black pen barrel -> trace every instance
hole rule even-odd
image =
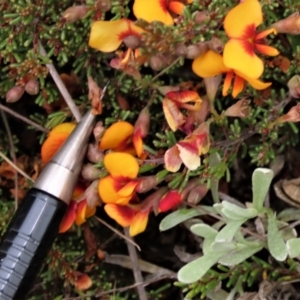
[[[60,223],[67,208],[67,204],[56,197],[34,188],[29,190],[25,197],[21,202],[8,227],[6,232],[1,241],[0,250],[0,300],[24,300],[29,290],[32,286],[34,279],[38,273],[58,233]]]

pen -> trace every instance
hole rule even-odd
[[[44,168],[37,180],[21,202],[1,240],[0,249],[0,300],[25,299],[26,295],[31,287],[31,285],[52,245],[58,233],[59,226],[69,204],[79,176],[90,136],[95,123],[96,117],[90,109],[84,116],[72,132],[69,137],[50,161]]]

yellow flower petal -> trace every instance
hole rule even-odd
[[[134,192],[136,187],[139,183],[138,181],[130,181],[118,191],[118,195],[122,197],[127,197],[132,196]]]
[[[106,204],[104,207],[104,209],[108,216],[115,220],[118,224],[124,227],[126,227],[130,226],[132,222],[135,215],[135,211],[129,207],[112,204]]]
[[[183,114],[180,111],[178,107],[175,103],[175,102],[167,98],[164,98],[163,103],[163,108],[164,114],[168,124],[172,131],[176,131],[178,128],[180,126],[185,122]]]
[[[76,217],[75,222],[77,226],[78,226],[86,222],[86,212],[87,204],[86,200],[83,200],[78,203],[76,211]]]
[[[70,134],[73,130],[75,128],[76,124],[68,122],[64,123],[62,123],[54,127],[49,133],[48,137],[54,135],[58,133],[66,133]]]
[[[176,172],[179,170],[182,163],[182,161],[179,155],[180,154],[179,151],[178,147],[176,145],[167,150],[164,156],[165,166],[166,170],[170,171],[171,172]]]
[[[101,139],[100,144],[99,146],[101,150],[114,149],[118,147],[123,147],[126,142],[131,135],[132,135],[134,131],[134,126],[129,123],[124,121],[120,121],[115,123],[108,128]]]
[[[62,233],[67,231],[72,225],[73,224],[76,217],[76,212],[77,202],[73,201],[71,201],[63,218],[60,224],[59,229],[59,233]]]
[[[148,222],[149,212],[150,211],[138,211],[134,217],[131,226],[130,224],[130,228],[129,232],[130,236],[134,236],[144,231],[145,231]]]
[[[178,148],[180,157],[185,166],[190,170],[196,170],[200,165],[200,158],[198,152],[198,147],[197,147],[195,142],[187,140],[184,140],[176,144]]]
[[[224,54],[223,52],[224,59],[224,63],[227,67],[238,71],[244,74],[247,74],[247,76],[252,78],[256,78],[260,77],[263,72],[264,68],[262,60],[252,51],[252,52],[248,49],[246,49],[243,40],[231,39],[226,44],[224,48]],[[251,2],[254,0],[247,0]]]
[[[91,31],[89,41],[89,46],[103,52],[110,52],[114,51],[121,45],[122,41],[122,33],[126,32],[126,31],[130,30],[129,21],[126,19],[119,19],[121,20],[109,21],[97,21],[93,23],[91,27]]]
[[[245,31],[249,25],[254,24],[255,28],[261,24],[263,20],[261,6],[258,0],[248,0],[239,4],[229,11],[226,16],[224,22],[224,28],[226,33],[229,38],[241,38],[245,33]]]
[[[116,203],[118,199],[119,195],[118,197],[117,190],[115,184],[115,179],[111,176],[107,176],[99,180],[98,189],[99,194],[101,199],[104,203]]]
[[[202,101],[198,93],[194,91],[189,90],[185,90],[183,91],[173,91],[166,93],[165,97],[173,101],[180,102],[178,103],[196,102],[202,102]]]
[[[261,44],[256,44],[255,47],[257,51],[265,55],[270,56],[275,56],[279,55],[279,51],[275,48],[267,45]]]
[[[134,133],[133,138],[133,143],[136,153],[138,157],[141,157],[143,153],[143,142],[141,134],[141,130],[140,128]]]
[[[133,7],[133,11],[136,18],[138,18],[143,19],[149,22],[155,21],[159,21],[167,25],[172,25],[174,24],[173,19],[168,11],[168,5],[167,0],[135,0]]]
[[[239,76],[249,83],[254,89],[258,90],[262,90],[268,88],[273,83],[269,82],[262,82],[262,81],[258,79],[254,79],[247,76],[241,73],[237,72],[236,72],[238,76]]]
[[[222,73],[225,73],[231,70],[224,65],[224,64],[222,55],[219,54],[211,50],[210,50],[205,53],[193,61],[192,66],[194,73],[201,77],[206,78],[213,77]]]
[[[130,154],[117,152],[112,152],[114,153],[109,153],[105,156],[103,161],[106,168],[112,177],[116,178],[128,178],[133,179],[134,177],[135,179],[138,174],[139,170],[139,166],[137,160],[131,155]]]

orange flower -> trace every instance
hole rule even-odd
[[[265,55],[274,56],[279,54],[278,50],[265,44],[263,39],[268,35],[277,31],[272,28],[259,33],[255,29],[262,23],[263,19],[261,6],[258,0],[247,0],[239,4],[228,12],[224,21],[224,28],[229,39],[224,48],[224,63],[226,67],[233,69],[252,78],[257,78],[261,76],[264,70],[263,61],[254,52],[259,52]]]
[[[133,24],[133,22],[127,19],[123,18],[123,19],[111,21],[96,21],[92,24],[90,36],[89,41],[89,46],[98,50],[102,52],[111,52],[117,50],[123,41],[127,37],[134,36],[141,37],[141,33],[143,30],[137,26]]]
[[[182,15],[185,4],[194,2],[191,0],[135,0],[133,7],[133,10],[135,17],[143,19],[149,22],[155,21],[159,21],[167,25],[174,25],[172,14]]]
[[[138,121],[135,127],[129,123],[124,121],[120,121],[115,123],[108,128],[104,133],[103,137],[101,138],[99,146],[101,150],[106,150],[110,149],[116,152],[121,152],[128,153],[132,155],[137,154],[138,157],[144,158],[143,146],[143,142],[142,138],[146,136],[148,130],[143,127],[143,122]]]
[[[220,74],[225,73],[226,75],[223,87],[222,96],[228,96],[228,91],[234,78],[232,93],[232,95],[235,98],[242,91],[246,82],[248,82],[254,89],[261,90],[265,89],[271,85],[271,83],[264,83],[258,79],[252,78],[244,74],[239,71],[226,67],[223,61],[223,56],[211,50],[209,50],[204,54],[199,57],[193,61],[192,68],[195,73],[199,76],[204,78],[208,78],[213,77]]]
[[[198,94],[193,91],[174,91],[166,93],[165,97],[163,100],[163,110],[168,124],[172,131],[176,131],[179,127],[185,123],[186,117],[180,112],[179,108],[183,108],[192,111],[196,111],[200,109],[202,101]],[[194,102],[194,105],[186,104],[189,102]]]
[[[209,123],[203,123],[189,135],[184,139],[176,144],[168,150],[166,152],[164,157],[166,170],[173,172],[177,172],[180,168],[182,163],[190,170],[196,170],[200,165],[200,155],[208,152],[210,144],[209,139]]]
[[[139,180],[133,180],[137,177],[139,170],[139,166],[136,159],[131,155],[126,153],[112,152],[105,155],[104,160],[104,165],[109,173],[109,175],[99,180],[98,190],[100,197],[104,203],[111,203],[123,205],[127,205],[133,196],[136,188],[139,183]]]
[[[44,164],[48,163],[51,159],[53,156],[62,145],[76,126],[74,123],[62,123],[53,128],[49,133],[49,134],[47,138],[44,142],[41,148],[41,157]]]

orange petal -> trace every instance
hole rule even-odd
[[[228,91],[231,85],[233,77],[234,77],[234,73],[231,71],[227,73],[224,81],[222,93],[223,96],[227,96],[228,95]]]
[[[141,157],[143,153],[143,142],[141,134],[141,130],[139,127],[134,134],[133,137],[133,143],[136,153],[138,157]]]
[[[81,196],[85,191],[85,189],[82,185],[78,184],[77,184],[73,193],[72,198],[74,200],[75,200]]]
[[[86,222],[86,212],[87,204],[86,200],[83,200],[78,203],[76,211],[76,217],[75,222],[77,226],[78,226]]]
[[[166,169],[167,170],[171,172],[176,172],[179,170],[182,163],[182,161],[179,155],[180,153],[178,148],[177,145],[176,145],[167,150],[164,156],[165,167]]]
[[[85,217],[86,219],[92,217],[94,214],[95,216],[96,210],[96,206],[90,207],[88,204],[86,207]]]
[[[157,21],[159,21],[167,25],[172,25],[174,24],[173,19],[168,11],[168,0],[151,0],[151,3],[149,3],[149,0],[135,0],[133,7],[133,11],[136,18],[144,19],[148,22]]]
[[[211,50],[208,50],[208,51],[193,61],[192,66],[194,73],[201,77],[206,78],[213,77],[220,74],[230,71],[231,70],[224,65],[224,64],[222,55],[219,54]]]
[[[265,55],[270,56],[277,56],[279,53],[279,51],[275,48],[267,45],[261,44],[255,44],[255,47],[257,51]]]
[[[257,90],[261,90],[265,89],[271,85],[273,83],[269,82],[262,82],[261,80],[257,79],[250,78],[242,73],[236,72],[238,76],[239,76],[249,83],[253,88]]]
[[[54,135],[58,133],[66,133],[70,134],[73,130],[75,128],[76,124],[68,122],[66,123],[62,123],[54,127],[49,133],[48,137]]]
[[[91,279],[87,274],[76,271],[72,273],[74,273],[76,280],[75,278],[73,285],[74,283],[75,288],[80,291],[84,291],[90,288],[92,285],[93,284]]]
[[[236,98],[239,93],[242,92],[242,91],[244,87],[245,80],[237,75],[235,77],[232,93],[233,98]]]
[[[117,178],[119,177],[124,178],[130,178],[132,179],[137,177],[139,170],[139,166],[137,160],[131,155],[126,153],[118,152],[111,152],[113,153],[109,153],[105,156],[103,161],[104,165],[112,177]]]
[[[135,215],[131,224],[129,232],[130,236],[134,236],[144,231],[145,231],[148,221],[149,215],[149,211],[138,211]]]
[[[245,30],[248,26],[253,24],[255,28],[261,24],[263,20],[261,6],[258,0],[247,0],[241,3],[240,3],[228,12],[225,18],[224,23],[224,28],[226,33],[229,38],[240,38],[244,36]]]
[[[106,204],[104,207],[104,209],[108,216],[115,220],[118,224],[124,227],[126,227],[130,226],[134,218],[135,214],[135,210],[126,206],[124,206],[113,204]]]
[[[169,99],[180,103],[195,102],[202,102],[202,101],[198,93],[194,91],[186,90],[184,91],[173,91],[166,93],[165,97]]]
[[[103,150],[112,149],[119,147],[125,144],[128,139],[132,135],[134,131],[134,126],[129,123],[124,121],[120,121],[115,123],[108,128],[104,133],[103,137],[101,139],[99,147]]]
[[[158,208],[159,212],[165,212],[171,209],[176,207],[181,203],[182,199],[181,194],[176,190],[171,190],[173,191],[169,191],[161,200]]]
[[[73,201],[71,201],[67,209],[66,213],[63,218],[60,224],[59,231],[59,233],[62,233],[67,231],[71,227],[75,220],[76,216],[76,212],[77,202]]]
[[[103,52],[110,52],[114,51],[121,45],[123,36],[122,36],[124,32],[126,32],[130,29],[129,25],[129,21],[126,19],[119,19],[121,20],[109,21],[97,21],[92,24],[91,29],[89,41],[89,46]]]
[[[115,153],[116,152],[121,152],[129,154],[133,156],[137,155],[136,154],[136,151],[134,145],[130,143],[131,144],[127,144],[113,149]]]
[[[62,132],[57,132],[57,133],[50,136],[45,140],[41,148],[41,158],[44,164],[48,163],[54,155],[66,140],[68,138],[69,134],[70,133]]]
[[[126,197],[131,197],[134,192],[136,187],[139,183],[138,181],[129,181],[127,184],[120,189],[118,191],[118,195],[123,198],[123,197],[128,198]]]
[[[177,105],[171,100],[167,98],[164,98],[163,103],[163,110],[168,124],[172,131],[176,131],[178,128],[180,126],[185,122],[183,114],[180,111]]]
[[[245,43],[243,40],[231,39],[226,44],[224,48],[224,54],[223,52],[224,59],[224,63],[227,67],[238,71],[244,74],[247,74],[247,76],[252,78],[256,78],[260,77],[263,72],[264,68],[262,60],[254,53],[254,45],[249,48],[245,48]],[[250,2],[247,0],[245,3]],[[250,0],[251,2],[255,0]]]
[[[263,39],[267,36],[272,33],[276,34],[276,30],[275,28],[271,28],[266,30],[265,30],[256,34],[255,40],[258,41]]]
[[[168,10],[175,14],[182,15],[185,5],[183,3],[176,1],[170,1],[168,5]]]
[[[198,152],[198,148],[195,141],[193,142],[187,140],[187,141],[184,140],[176,144],[178,148],[180,157],[185,166],[190,170],[196,170],[200,165],[200,158]]]
[[[115,180],[112,176],[107,176],[99,180],[98,189],[99,194],[101,199],[104,203],[116,203],[119,197],[117,193],[117,191],[118,191],[116,187]]]

